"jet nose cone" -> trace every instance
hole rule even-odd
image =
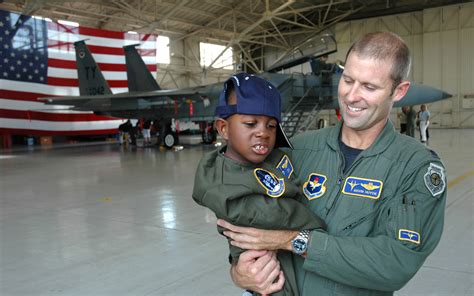
[[[452,95],[444,91],[429,86],[413,83],[412,83],[409,88],[407,93],[404,97],[393,106],[398,107],[405,105],[417,105],[430,103],[446,99],[452,96]]]
[[[448,93],[443,91],[442,94],[442,99],[446,99],[452,97],[452,94]]]

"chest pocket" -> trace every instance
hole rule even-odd
[[[378,180],[353,177],[348,177],[345,181],[342,190],[339,202],[339,206],[345,209],[343,217],[339,221],[337,230],[338,234],[346,236],[368,236],[372,230],[377,216],[379,212],[379,208],[382,199],[384,199],[390,194],[389,189],[384,188],[383,182]],[[342,212],[338,210],[339,214]]]

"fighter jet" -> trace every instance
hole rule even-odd
[[[84,41],[74,42],[75,47],[79,84],[80,96],[40,98],[48,104],[70,105],[72,110],[85,111],[92,111],[96,114],[124,118],[135,119],[142,118],[159,121],[162,127],[161,134],[164,145],[170,148],[178,143],[178,135],[171,129],[171,120],[176,119],[199,123],[204,144],[212,142],[216,136],[212,124],[214,112],[223,83],[218,83],[188,88],[163,90],[153,77],[135,48],[136,45],[129,45],[124,47],[126,62],[129,92],[113,94],[99,68]],[[270,68],[269,71],[258,75],[270,81],[278,88],[282,95],[283,126],[289,136],[305,130],[315,118],[318,112],[323,109],[338,109],[337,87],[342,71],[340,66],[333,64],[326,64],[320,57],[336,51],[335,47],[321,50],[310,46],[291,55]],[[394,107],[430,103],[450,97],[447,93],[428,86],[412,83],[406,96],[400,101]],[[304,62],[309,62],[313,73],[305,74],[300,73],[282,74],[277,72]],[[332,36],[329,40],[335,42]],[[320,121],[319,127],[323,127]],[[331,43],[326,40],[325,44]]]

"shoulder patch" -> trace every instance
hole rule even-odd
[[[310,200],[321,197],[325,192],[326,190],[325,184],[328,178],[324,175],[315,173],[311,173],[308,178],[306,182],[303,185],[303,192],[308,199]]]
[[[416,244],[420,244],[421,240],[420,234],[417,232],[411,230],[403,229],[399,229],[398,238],[400,240],[408,241]]]
[[[283,178],[279,178],[272,173],[266,170],[260,168],[254,169],[254,174],[259,184],[265,189],[268,196],[275,198],[280,197],[285,191],[285,183]]]
[[[424,182],[427,188],[433,196],[434,197],[441,194],[445,189],[446,185],[446,180],[443,167],[440,166],[433,163],[430,163],[430,165],[427,170],[426,174],[424,176]]]
[[[293,172],[293,166],[288,156],[286,155],[284,155],[278,164],[276,168],[286,177],[287,177],[289,180]]]
[[[342,193],[349,195],[356,196],[373,199],[379,199],[383,188],[383,182],[379,180],[362,178],[359,177],[349,176],[345,181],[343,188]]]

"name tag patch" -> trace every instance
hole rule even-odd
[[[263,169],[258,168],[254,170],[254,174],[256,178],[260,185],[264,187],[268,196],[275,198],[280,197],[285,191],[285,183],[283,178],[279,178],[272,173]]]
[[[293,166],[288,156],[286,155],[284,155],[278,164],[276,168],[286,177],[289,179],[290,179],[291,175],[293,172]]]
[[[327,180],[326,176],[321,174],[311,173],[308,178],[308,179],[303,185],[303,192],[308,199],[310,200],[321,197],[325,192],[326,190],[325,184]]]
[[[345,181],[342,192],[345,194],[350,195],[373,199],[378,199],[381,194],[383,186],[383,182],[379,180],[361,178],[357,177],[349,176]]]
[[[408,241],[416,244],[420,244],[421,238],[420,239],[420,234],[414,231],[410,230],[403,229],[399,229],[399,233],[398,238],[400,240]]]

